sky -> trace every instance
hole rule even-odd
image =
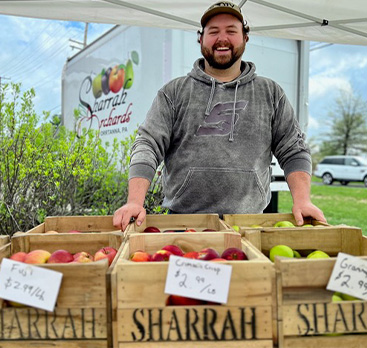
[[[32,87],[36,90],[35,109],[40,115],[44,111],[48,111],[52,114],[61,114],[61,78],[64,65],[67,59],[79,51],[71,46],[80,46],[69,40],[82,42],[84,38],[85,23],[35,19],[0,15],[0,27],[7,30],[0,30],[0,71],[1,83],[22,82],[22,90],[27,90]],[[309,119],[307,131],[308,139],[313,138],[317,143],[327,130],[325,121],[334,104],[341,90],[351,91],[367,101],[367,47],[347,45],[327,45],[320,43],[311,42],[309,77]],[[112,25],[102,24],[88,24],[88,44],[112,27]]]

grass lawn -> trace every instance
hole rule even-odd
[[[312,185],[311,190],[311,198],[313,203],[323,211],[328,223],[332,225],[345,224],[345,225],[358,227],[362,229],[364,235],[367,235],[367,188],[363,186],[357,188],[339,185],[339,183],[335,183],[329,186],[325,185]],[[291,212],[292,204],[292,199],[289,191],[280,191],[278,198],[278,209],[279,213],[287,213]],[[320,182],[318,178],[313,178],[313,182]]]

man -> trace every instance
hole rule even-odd
[[[256,76],[254,63],[241,61],[248,38],[249,29],[244,22],[240,9],[232,2],[218,2],[209,8],[201,18],[202,31],[198,33],[203,57],[195,62],[193,69],[187,76],[175,79],[164,86],[158,93],[144,123],[139,129],[137,138],[132,148],[129,178],[129,191],[127,203],[115,212],[113,222],[116,227],[124,230],[133,216],[139,226],[147,215],[143,206],[146,194],[158,165],[164,160],[163,184],[165,196],[163,205],[175,213],[243,213],[262,213],[270,201],[271,160],[273,153],[284,171],[293,199],[293,213],[299,225],[303,224],[303,217],[309,216],[325,222],[324,214],[310,201],[310,189],[311,157],[303,135],[294,116],[294,112],[282,89],[273,80]]]

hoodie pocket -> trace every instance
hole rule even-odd
[[[253,213],[262,212],[266,205],[266,196],[264,188],[256,171],[248,171],[236,168],[202,168],[192,167],[187,174],[183,183],[174,196],[172,209],[180,211],[205,212],[232,213],[238,212],[245,213]]]

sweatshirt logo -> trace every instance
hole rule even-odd
[[[233,102],[217,103],[212,109],[202,125],[200,125],[196,133],[197,136],[209,136],[213,135],[224,136],[230,134],[231,130],[231,125],[233,122],[233,130],[239,118],[239,112],[245,109],[249,101],[239,101],[234,104]]]

